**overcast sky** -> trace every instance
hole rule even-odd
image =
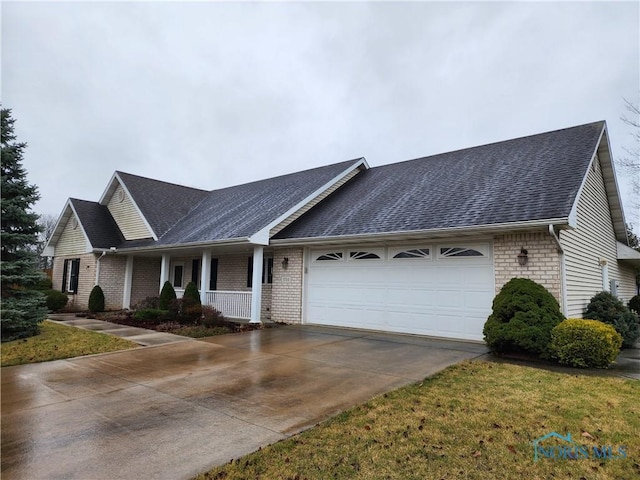
[[[29,182],[37,184],[42,198],[35,206],[37,213],[59,215],[68,197],[98,201],[115,170],[210,190],[363,156],[375,166],[606,119],[615,158],[632,146],[631,130],[621,122],[625,98],[636,102],[639,94],[640,35],[638,2],[464,2],[321,3],[167,2],[2,2],[2,107],[12,108],[18,139],[28,143],[25,161]],[[638,224],[637,212],[631,211],[628,178],[618,171],[628,221]]]

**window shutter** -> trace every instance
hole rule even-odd
[[[71,261],[71,265],[70,284],[69,291],[73,293],[77,293],[78,291],[79,278],[80,264],[80,259],[75,259]]]
[[[200,259],[194,259],[192,260],[191,281],[194,282],[198,287],[199,283],[199,275]]]
[[[266,276],[265,281],[263,281],[263,283],[272,284],[273,282],[273,269],[274,261],[273,257],[271,257],[266,259],[266,266],[265,270],[263,274]]]
[[[216,258],[212,258],[211,261],[210,275],[209,286],[209,290],[217,290],[217,286],[218,266],[218,259]]]
[[[69,260],[65,258],[64,262],[62,276],[62,286],[61,290],[63,293],[68,291],[67,290],[68,269],[68,266]]]
[[[252,288],[252,284],[253,266],[253,256],[252,256],[248,258],[247,279],[247,286],[248,288]]]

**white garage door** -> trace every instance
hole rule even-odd
[[[489,314],[495,293],[491,244],[466,245],[413,245],[401,247],[385,247],[331,248],[310,251],[307,281],[305,323],[341,326],[473,340],[483,340],[482,329]]]

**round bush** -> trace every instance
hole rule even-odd
[[[615,360],[620,351],[622,343],[622,337],[612,326],[596,320],[584,319],[567,319],[553,329],[551,335],[551,350],[554,356],[560,363],[578,367],[591,368],[589,367],[606,368]]]
[[[598,320],[602,322],[613,326],[623,339],[622,348],[633,348],[640,337],[640,327],[637,316],[628,310],[620,300],[609,292],[604,291],[595,295],[587,306],[584,314],[584,318]]]
[[[485,341],[492,352],[497,354],[522,352],[546,358],[550,356],[549,347],[551,339],[551,330],[564,319],[557,301],[549,291],[541,285],[531,280],[523,278],[513,278],[504,285],[493,301],[493,310],[484,326],[483,332]]]
[[[103,312],[105,309],[105,299],[104,294],[100,286],[96,284],[93,288],[90,293],[88,304],[89,311],[93,313],[99,312]]]
[[[166,281],[163,285],[160,295],[159,302],[159,308],[162,310],[170,310],[171,303],[177,299],[175,290],[170,282]]]
[[[64,293],[57,290],[48,290],[44,292],[46,299],[46,304],[48,309],[52,312],[57,312],[63,309],[67,304],[68,300],[68,296]]]

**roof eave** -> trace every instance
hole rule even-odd
[[[314,244],[370,242],[405,240],[416,238],[444,238],[454,236],[464,236],[498,234],[503,234],[507,232],[546,229],[551,225],[561,228],[571,228],[568,217],[545,219],[538,220],[469,226],[452,227],[431,229],[375,233],[318,237],[313,237],[290,239],[272,239],[270,243],[275,246],[298,246]]]
[[[121,247],[117,248],[117,253],[131,253],[154,252],[159,252],[180,250],[196,248],[200,248],[205,249],[207,246],[212,248],[222,246],[244,245],[253,244],[250,238],[246,237],[239,237],[228,239],[199,242],[193,242],[165,245],[158,245],[134,247]]]

